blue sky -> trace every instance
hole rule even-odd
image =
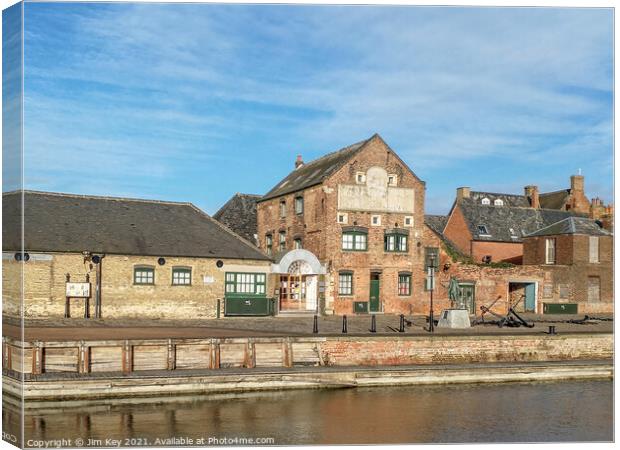
[[[66,192],[190,201],[213,214],[234,192],[265,193],[291,170],[297,153],[307,161],[378,132],[427,184],[426,213],[447,213],[457,186],[469,186],[473,189],[520,193],[526,184],[537,184],[543,192],[568,187],[569,176],[581,169],[586,178],[587,195],[612,200],[613,171],[612,134],[612,9],[364,7],[165,4],[123,4],[25,3],[25,125],[25,188]]]

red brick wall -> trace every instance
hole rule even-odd
[[[332,308],[335,314],[352,314],[354,301],[369,301],[371,270],[381,271],[380,280],[380,298],[385,312],[394,313],[409,313],[415,310],[416,305],[423,296],[423,284],[424,244],[423,240],[425,184],[411,173],[405,165],[381,139],[373,139],[353,159],[334,174],[324,183],[327,207],[325,229],[326,261],[330,270],[326,295],[328,309]],[[389,174],[396,174],[398,178],[397,187],[414,189],[414,213],[390,213],[345,211],[348,215],[348,224],[342,225],[335,222],[338,209],[338,184],[355,184],[355,172],[365,172],[373,166],[383,167]],[[343,251],[341,243],[342,227],[354,225],[368,227],[368,252],[355,252]],[[385,229],[396,227],[409,229],[409,246],[407,253],[393,253],[384,251],[384,237]],[[354,270],[354,295],[350,297],[342,297],[338,295],[338,271],[344,269]],[[398,274],[401,270],[412,272],[412,296],[398,296],[397,287]],[[381,214],[381,226],[372,226],[370,221],[373,214]],[[413,215],[414,227],[404,227],[404,216]]]
[[[546,265],[546,239],[551,238],[555,239],[556,251],[556,264],[561,265],[573,264],[573,239],[572,235],[560,235],[556,236],[539,236],[524,239],[523,264],[529,265],[533,264]]]
[[[272,233],[274,254],[277,250],[279,231],[284,230],[287,235],[287,250],[292,250],[294,236],[302,237],[303,247],[315,254],[328,269],[326,280],[326,310],[338,314],[352,314],[354,301],[369,301],[370,271],[380,271],[380,296],[384,311],[394,313],[412,313],[423,294],[423,266],[425,241],[423,243],[425,186],[380,138],[375,138],[339,170],[318,186],[259,203],[257,210],[258,230],[260,247],[265,250],[265,233]],[[397,187],[414,189],[413,213],[391,213],[342,211],[348,213],[348,224],[342,225],[337,223],[338,204],[338,184],[355,184],[355,172],[365,172],[373,166],[383,167],[389,174],[397,174]],[[368,227],[368,252],[350,252],[341,250],[342,227],[354,225]],[[409,229],[409,247],[406,253],[384,252],[384,229],[395,227]],[[354,271],[354,294],[343,298],[338,295],[338,272],[345,269]],[[412,296],[399,296],[397,289],[398,274],[402,271],[412,272]],[[300,194],[304,195],[304,214],[300,216],[294,215],[294,198]],[[287,203],[287,216],[281,219],[279,215],[279,203],[283,198]],[[381,226],[372,226],[370,221],[373,214],[381,214]],[[404,216],[413,216],[414,227],[404,227]]]
[[[449,218],[444,231],[444,235],[456,245],[463,254],[471,256],[471,244],[472,236],[462,213],[459,207],[455,206]]]
[[[327,365],[335,366],[441,364],[452,363],[476,363],[510,361],[541,361],[591,359],[613,359],[613,336],[609,334],[586,334],[584,335],[567,335],[552,337],[543,335],[535,336],[480,336],[402,337],[398,339],[377,337],[361,338],[330,338],[320,344],[323,359]]]
[[[473,261],[478,263],[482,262],[484,257],[488,255],[492,256],[492,262],[499,262],[508,261],[516,264],[520,264],[522,260],[523,250],[523,243],[517,243],[496,242],[476,241],[472,241],[471,246],[472,250],[472,254],[471,254]]]

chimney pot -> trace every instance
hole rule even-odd
[[[297,155],[297,157],[295,163],[295,167],[296,169],[300,167],[304,164],[302,157],[302,155]]]
[[[524,187],[525,196],[529,199],[530,203],[530,207],[538,209],[540,208],[540,203],[538,186],[534,185],[529,185]]]

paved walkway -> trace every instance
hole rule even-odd
[[[25,340],[104,339],[138,339],[232,337],[263,336],[295,336],[312,335],[313,316],[300,316],[296,317],[268,317],[230,318],[199,320],[158,320],[80,319],[26,320]],[[547,333],[549,325],[555,325],[557,333],[613,333],[613,320],[611,315],[597,315],[596,317],[604,320],[592,320],[582,324],[567,323],[568,320],[583,320],[583,315],[574,316],[523,314],[525,319],[536,324],[533,328],[520,327],[516,328],[505,327],[500,328],[496,325],[478,325],[462,330],[456,330],[436,328],[435,335],[493,335],[536,334]],[[403,334],[398,332],[399,315],[376,315],[377,333],[371,335],[429,335],[425,316],[406,316],[408,323]],[[327,316],[318,318],[319,335],[342,335],[342,316]],[[349,335],[370,335],[370,315],[349,316],[347,326]],[[20,340],[21,332],[19,321],[9,320],[3,321],[3,335]]]

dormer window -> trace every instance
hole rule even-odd
[[[483,206],[484,205],[490,205],[490,200],[487,198],[483,198],[481,202]]]
[[[499,199],[496,199],[494,202],[494,206],[503,206],[504,204],[503,200]]]
[[[488,236],[489,234],[487,229],[485,225],[479,225],[477,226],[478,232],[478,234],[482,236],[483,235],[484,235]]]
[[[509,228],[510,233],[511,237],[511,238],[516,239],[518,238],[518,236],[514,229],[513,228]]]

